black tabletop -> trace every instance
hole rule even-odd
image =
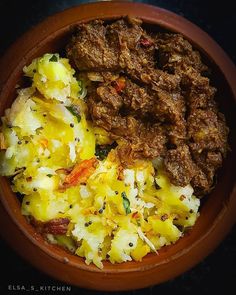
[[[126,292],[116,292],[116,294],[125,294],[129,295],[134,294],[146,295],[157,294],[174,295],[197,294],[201,295],[208,294],[236,294],[235,282],[236,280],[236,225],[227,237],[216,250],[200,263],[191,270],[176,278],[160,285],[145,289]],[[212,0],[145,0],[135,2],[143,2],[162,7],[170,10],[185,17],[199,26],[211,35],[229,55],[234,62],[236,61],[236,9],[233,1],[226,0],[222,1]],[[77,294],[91,294],[98,295],[107,293],[86,290],[66,285],[47,276],[30,265],[13,252],[4,241],[0,240],[0,253],[1,269],[4,269],[0,276],[0,294],[21,294],[28,293],[52,294],[56,293]],[[2,54],[15,39],[30,28],[38,23],[48,16],[54,13],[75,5],[90,1],[76,0],[0,0],[0,54]],[[29,293],[24,289],[32,289]]]

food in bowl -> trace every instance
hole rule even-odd
[[[108,23],[98,20],[77,26],[66,49],[66,58],[48,53],[34,60],[24,70],[25,75],[31,79],[30,87],[19,90],[17,98],[2,118],[1,147],[1,175],[10,176],[13,190],[23,195],[22,212],[37,229],[52,243],[58,244],[86,259],[86,263],[94,263],[99,269],[103,267],[102,260],[108,260],[114,264],[132,260],[139,261],[150,252],[156,252],[162,247],[176,242],[188,229],[194,225],[199,214],[200,198],[213,188],[216,172],[226,155],[228,129],[223,115],[218,110],[214,97],[216,90],[210,83],[208,67],[202,63],[200,55],[181,34],[145,32],[139,19],[127,18]]]

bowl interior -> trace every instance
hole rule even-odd
[[[16,196],[11,190],[9,181],[5,178],[1,177],[0,181],[1,189],[1,199],[5,209],[11,218],[24,235],[35,245],[55,259],[61,262],[65,256],[68,260],[67,262],[71,267],[91,272],[110,274],[152,270],[153,272],[158,266],[160,273],[163,266],[175,260],[176,264],[184,255],[186,259],[181,262],[188,268],[195,263],[214,248],[230,227],[233,219],[231,211],[229,219],[225,218],[225,213],[231,205],[232,199],[231,193],[234,187],[236,174],[232,173],[234,165],[236,162],[236,141],[233,135],[236,127],[236,112],[233,92],[222,70],[206,49],[208,47],[202,47],[194,37],[180,30],[196,49],[200,51],[206,63],[211,67],[213,75],[212,83],[218,90],[216,97],[221,111],[225,114],[228,126],[230,127],[229,141],[231,150],[218,174],[218,178],[216,186],[212,193],[202,199],[200,211],[200,215],[194,227],[182,238],[173,245],[164,247],[159,251],[159,255],[154,254],[150,254],[145,257],[142,262],[130,262],[114,265],[105,261],[103,270],[98,270],[95,266],[91,265],[87,266],[82,258],[75,256],[56,246],[47,244],[43,239],[20,213],[20,203]],[[23,85],[22,72],[23,66],[28,64],[36,57],[48,52],[62,52],[71,35],[71,23],[66,26],[59,28],[34,45],[21,60],[13,60],[9,66],[11,69],[11,75],[0,79],[4,84],[0,97],[0,115],[2,116],[6,108],[10,107],[16,96],[15,84]],[[154,20],[140,14],[136,16],[143,18],[145,27],[149,30],[158,30],[160,25],[158,19]],[[178,28],[173,25],[165,25],[161,24],[161,28],[173,31],[178,31]],[[113,19],[116,16],[104,16],[103,18],[107,20]],[[218,226],[219,222],[224,222],[223,226]],[[158,279],[152,281],[156,283]],[[175,266],[177,270],[178,273],[178,266]],[[211,240],[207,238],[211,236]],[[179,270],[183,268],[179,266]],[[192,261],[190,264],[188,260]]]

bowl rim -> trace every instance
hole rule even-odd
[[[128,14],[135,15],[142,18],[145,22],[160,26],[172,31],[179,32],[185,36],[192,43],[201,48],[205,55],[217,65],[227,81],[235,100],[236,96],[236,85],[234,80],[236,75],[236,69],[233,63],[221,48],[210,36],[188,20],[174,13],[159,7],[146,4],[127,2],[96,2],[94,3],[81,4],[57,13],[49,17],[28,31],[11,46],[0,61],[0,68],[7,68],[6,72],[0,71],[0,105],[2,98],[2,93],[6,94],[10,92],[8,88],[17,73],[22,69],[27,57],[37,51],[39,47],[48,42],[58,34],[68,30],[69,27],[77,23],[99,18],[106,19],[119,18]],[[149,265],[141,268],[138,266],[131,269],[126,268],[122,269],[105,268],[101,271],[95,267],[81,264],[77,264],[72,261],[67,262],[72,266],[90,272],[110,274],[146,271],[154,269],[163,264],[167,265],[174,261],[181,263],[181,259],[185,256],[189,255],[190,251],[196,256],[191,263],[184,263],[171,275],[167,275],[160,280],[156,279],[155,283],[160,283],[178,275],[183,272],[192,267],[211,252],[225,236],[234,224],[236,220],[233,213],[236,208],[236,184],[230,194],[228,201],[222,209],[209,231],[198,240],[187,248],[180,251],[174,256],[164,260],[162,263]],[[1,177],[0,197],[4,208],[15,224],[28,240],[43,251],[49,256],[62,263],[62,258],[58,253],[53,251],[47,244],[40,243],[38,238],[26,229],[19,221],[9,205],[8,201],[4,196],[6,191],[3,190],[2,185],[7,180]],[[15,60],[8,68],[7,65],[15,54]],[[199,254],[197,249],[201,243],[202,252]],[[101,13],[93,15],[94,8]],[[208,245],[208,240],[214,240],[214,244]],[[101,290],[113,290],[110,288],[98,288]],[[23,51],[18,52],[19,45]],[[128,290],[129,288],[116,289],[119,290]],[[31,46],[27,45],[30,38]],[[193,41],[190,36],[195,36]],[[75,12],[79,14],[75,18]],[[120,12],[116,13],[118,7]],[[88,17],[83,18],[84,14]],[[56,26],[57,30],[53,30]],[[60,281],[63,278],[59,277]],[[54,274],[48,273],[52,276]],[[40,268],[37,264],[36,267]]]

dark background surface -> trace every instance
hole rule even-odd
[[[231,232],[216,250],[202,262],[189,271],[175,279],[160,285],[145,289],[127,292],[118,292],[114,294],[140,295],[159,294],[167,295],[171,294],[175,295],[196,294],[202,295],[209,294],[236,294],[236,227],[234,227]],[[235,1],[191,0],[148,0],[144,1],[135,1],[153,4],[171,10],[185,17],[199,26],[211,35],[221,46],[228,54],[235,63],[236,59],[236,12]],[[54,13],[75,5],[90,1],[68,0],[30,0],[0,0],[0,55],[4,52],[14,40],[31,27],[35,25],[48,16]],[[0,254],[1,264],[0,287],[0,294],[28,294],[33,292],[8,290],[9,286],[13,289],[17,289],[17,285],[24,287],[34,286],[35,289],[40,287],[53,286],[59,287],[67,285],[54,280],[32,267],[9,248],[4,241],[0,240]],[[87,290],[71,287],[71,291],[60,293],[71,294],[101,295],[107,293]],[[42,291],[36,293],[49,294],[58,293],[59,291]]]

